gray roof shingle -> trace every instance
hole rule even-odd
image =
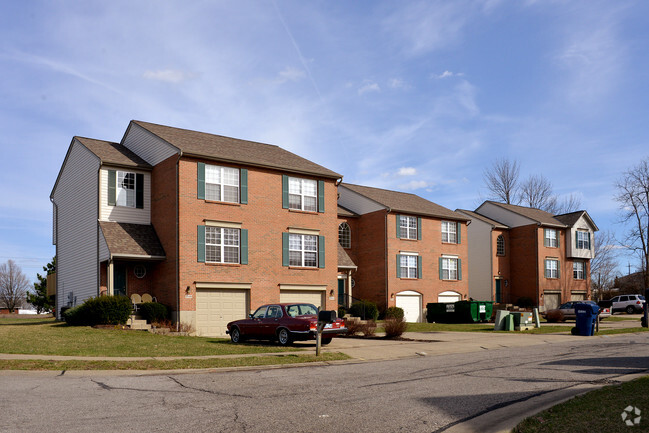
[[[124,223],[100,221],[100,226],[107,243],[111,255],[122,256],[165,257],[165,253],[153,226],[140,224]]]
[[[102,164],[112,164],[121,166],[137,168],[150,170],[152,166],[123,145],[117,143],[77,136],[74,138],[86,147],[102,161]]]
[[[346,183],[342,183],[341,185],[380,204],[389,208],[393,211],[408,213],[418,215],[438,217],[462,221],[467,221],[471,219],[466,216],[439,205],[414,194],[388,190]]]
[[[341,268],[358,268],[355,264],[351,259],[344,249],[339,243],[338,245],[337,255],[338,257],[338,267]]]
[[[487,201],[487,202],[523,216],[543,225],[566,228],[566,224],[556,218],[553,214],[539,209],[509,204],[501,203],[493,201]]]
[[[491,225],[495,228],[502,229],[507,229],[510,227],[493,219],[484,216],[473,211],[462,209],[457,209],[456,212],[464,213],[474,219],[474,218],[482,221]]]
[[[338,179],[343,177],[339,174],[277,146],[184,129],[133,120],[132,122],[147,130],[161,139],[181,150],[187,156],[202,157],[227,162],[242,163],[248,165],[272,168],[293,172]]]

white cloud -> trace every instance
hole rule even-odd
[[[405,83],[402,79],[397,78],[393,78],[389,80],[388,85],[390,88],[399,89],[404,89],[409,88],[409,85]]]
[[[409,182],[404,184],[399,185],[400,188],[408,191],[409,190],[414,190],[426,188],[430,187],[432,185],[425,181],[421,180],[413,180]]]
[[[143,77],[146,79],[159,81],[173,83],[178,83],[193,78],[194,74],[178,70],[166,69],[164,70],[157,70],[153,71],[149,70],[143,73]]]
[[[377,83],[373,82],[369,82],[361,86],[358,90],[358,94],[361,95],[371,92],[380,92],[380,87]]]
[[[464,73],[456,73],[446,70],[444,72],[438,75],[433,73],[432,77],[436,79],[442,79],[454,77],[460,77],[464,76]]]
[[[398,172],[398,175],[401,176],[411,176],[416,175],[417,171],[417,169],[413,167],[401,167]]]
[[[291,67],[287,67],[279,73],[279,82],[282,83],[288,81],[298,81],[305,77],[306,75],[305,71],[303,70]]]

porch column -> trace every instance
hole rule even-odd
[[[347,309],[352,303],[352,297],[351,299],[352,293],[352,276],[351,278],[352,270],[350,269],[348,270],[347,281],[347,289],[348,293],[346,305]]]
[[[113,261],[111,258],[108,262],[107,269],[107,295],[110,296],[114,294],[114,270]]]

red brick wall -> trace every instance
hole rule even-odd
[[[327,285],[326,309],[337,309],[337,251],[338,235],[337,212],[337,192],[335,181],[331,179],[319,179],[307,176],[302,177],[325,181],[325,213],[297,212],[282,208],[282,172],[248,166],[248,204],[229,204],[210,202],[197,199],[197,159],[182,158],[180,164],[179,219],[180,223],[179,238],[181,311],[195,311],[195,282],[226,282],[251,283],[250,306],[252,310],[264,303],[278,302],[280,297],[279,284]],[[204,219],[242,223],[242,229],[247,229],[249,238],[249,265],[200,264],[197,260],[197,226],[204,225]],[[318,230],[325,238],[325,269],[296,269],[282,266],[282,234],[290,227]],[[191,298],[184,297],[185,287],[190,287]],[[333,299],[329,300],[329,293],[333,289]]]
[[[382,210],[359,216],[356,221],[356,227],[352,227],[352,252],[350,256],[359,268],[354,275],[355,284],[352,293],[355,298],[369,300],[376,303],[382,309],[386,304],[386,250],[385,227],[386,211]]]
[[[539,274],[538,260],[539,254],[538,245],[539,239],[538,230],[539,228],[537,224],[512,228],[509,235],[510,243],[511,258],[510,262],[511,266],[510,272],[511,278],[509,290],[510,290],[510,301],[515,304],[519,297],[528,297],[533,300],[537,299],[537,293]],[[543,245],[541,237],[541,246]],[[541,236],[543,236],[542,229]]]

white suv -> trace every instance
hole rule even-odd
[[[619,311],[626,311],[628,314],[639,313],[643,312],[645,301],[646,303],[644,296],[640,295],[620,295],[611,299],[611,312],[613,313]]]

